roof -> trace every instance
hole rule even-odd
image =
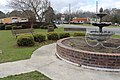
[[[72,20],[74,21],[88,21],[88,18],[76,18],[74,19]]]

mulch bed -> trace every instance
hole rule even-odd
[[[103,41],[103,45],[107,47],[108,48],[102,47],[104,46],[99,45],[95,47],[92,47],[87,44],[84,37],[80,37],[78,38],[74,38],[63,41],[62,43],[67,46],[70,47],[77,49],[88,51],[95,52],[111,53],[120,53],[120,48],[116,49],[119,45],[120,47],[120,39],[114,39],[112,38],[104,42]],[[97,42],[92,40],[88,40],[89,43],[93,45],[97,43]]]

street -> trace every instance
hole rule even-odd
[[[59,27],[70,28],[74,28],[72,27],[77,28],[86,28],[87,30],[87,32],[92,31],[94,31],[100,29],[96,26],[87,26],[75,25],[66,24],[62,24],[60,25],[56,25]],[[120,27],[116,28],[118,27],[112,28],[108,26],[106,27],[105,28],[104,26],[103,31],[112,31],[116,34],[120,34]]]

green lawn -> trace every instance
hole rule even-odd
[[[14,61],[26,59],[30,58],[33,52],[33,51],[42,46],[45,45],[55,42],[56,41],[46,41],[42,43],[39,43],[32,47],[18,47],[16,43],[16,39],[15,36],[12,35],[11,30],[1,30],[0,33],[0,49],[1,49],[3,53],[0,53],[0,63]],[[35,29],[35,33],[47,34],[47,30],[41,29]],[[63,28],[58,28],[60,29],[55,29],[55,32],[62,32],[63,30]]]
[[[116,38],[120,38],[120,35],[114,35],[111,37]]]
[[[51,79],[40,73],[36,71],[33,71],[33,72],[22,74],[13,76],[9,76],[4,78],[0,78],[0,80],[51,80]]]

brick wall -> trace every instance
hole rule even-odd
[[[56,45],[58,55],[63,58],[69,61],[82,65],[93,67],[105,68],[114,69],[120,69],[120,53],[113,53],[115,54],[111,53],[104,53],[92,52],[80,50],[74,49],[70,47],[68,47],[62,44],[63,41],[67,39],[63,39],[58,41],[57,42],[57,47]]]

